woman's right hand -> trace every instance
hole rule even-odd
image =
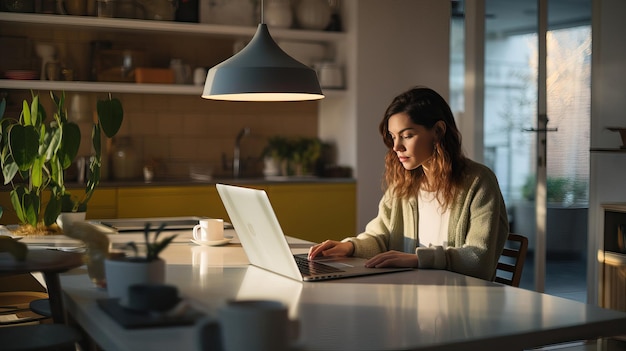
[[[350,242],[342,242],[330,240],[327,240],[319,244],[312,246],[309,250],[308,259],[311,260],[319,256],[351,256],[354,251],[354,245]]]

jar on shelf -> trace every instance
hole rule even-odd
[[[296,9],[296,17],[300,28],[312,30],[324,30],[329,24],[331,19],[332,11],[328,0],[306,0],[304,1],[300,1]]]
[[[136,153],[133,147],[131,137],[121,137],[116,139],[113,148],[112,158],[113,177],[117,180],[126,180],[139,178],[139,170]]]
[[[291,28],[293,21],[293,17],[290,0],[268,0],[264,6],[263,13],[264,21],[268,27],[283,28]]]

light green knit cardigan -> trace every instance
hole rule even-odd
[[[458,193],[452,205],[448,229],[448,247],[437,246],[419,247],[419,218],[416,198],[404,199],[395,197],[387,190],[379,204],[378,216],[368,223],[364,232],[357,236],[344,239],[354,244],[354,256],[369,258],[379,253],[391,250],[416,253],[418,257],[418,268],[444,269],[487,280],[493,280],[497,262],[503,249],[509,230],[506,207],[495,175],[488,167],[469,160],[463,189]]]

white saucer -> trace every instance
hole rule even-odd
[[[193,239],[191,239],[192,242],[199,245],[204,246],[219,246],[227,244],[232,240],[232,237],[224,237],[224,238],[220,240],[210,241],[200,241]]]
[[[20,240],[24,238],[24,236],[18,236],[10,234],[0,234],[2,236],[6,236],[10,237],[15,240]]]

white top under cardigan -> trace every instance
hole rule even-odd
[[[448,239],[448,230],[450,214],[450,208],[443,208],[435,196],[435,192],[431,192],[420,190],[418,196],[418,211],[420,220],[418,224],[419,242],[419,246],[425,247],[434,246],[440,246],[447,247]]]

